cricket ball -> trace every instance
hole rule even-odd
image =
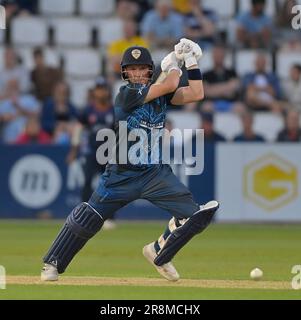
[[[260,280],[263,276],[263,271],[261,269],[257,268],[253,269],[250,273],[250,275],[251,279],[256,280]]]

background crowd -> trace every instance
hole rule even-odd
[[[0,32],[0,142],[7,144],[55,144],[73,146],[78,127],[84,128],[79,139],[81,152],[88,154],[92,152],[93,138],[100,127],[113,127],[112,105],[116,94],[122,82],[120,78],[120,62],[122,54],[128,46],[141,45],[149,48],[158,67],[156,74],[160,73],[160,61],[183,36],[199,43],[204,53],[200,66],[204,76],[205,100],[198,104],[192,104],[170,109],[169,126],[176,126],[180,113],[183,127],[189,127],[191,123],[185,115],[197,116],[198,122],[194,127],[204,128],[206,141],[261,141],[301,142],[300,114],[301,108],[301,30],[294,30],[292,26],[292,8],[299,1],[285,0],[202,1],[198,0],[115,0],[6,0],[0,2],[6,9],[7,29]],[[78,150],[70,153],[70,161],[76,157]],[[182,85],[186,81],[184,75]]]

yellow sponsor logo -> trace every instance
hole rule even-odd
[[[274,154],[269,154],[252,162],[245,167],[244,172],[244,193],[245,197],[267,211],[273,211],[282,207],[293,201],[298,196],[298,170],[293,164],[286,160],[285,160]]]

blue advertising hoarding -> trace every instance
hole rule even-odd
[[[59,146],[16,146],[0,145],[0,184],[1,188],[0,203],[0,218],[41,218],[45,217],[58,218],[65,218],[75,205],[81,202],[80,193],[81,188],[84,182],[84,176],[81,165],[80,160],[68,165],[66,159],[69,151],[68,148]],[[195,199],[199,203],[203,203],[214,198],[214,157],[215,149],[213,145],[207,145],[205,149],[205,167],[202,175],[190,176],[184,175],[184,166],[178,165],[173,168],[174,172],[183,183],[187,185],[193,194]],[[123,208],[117,213],[117,217],[124,219],[169,219],[168,213],[157,208],[148,202],[143,200],[139,200]],[[93,183],[97,184],[98,176]]]

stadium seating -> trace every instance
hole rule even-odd
[[[63,52],[64,60],[64,68],[66,73],[68,77],[73,77],[79,79],[85,79],[98,76],[102,69],[101,60],[101,56],[98,50],[88,49],[80,49],[76,50],[67,50]]]
[[[200,128],[201,122],[199,121],[201,121],[200,117],[198,113],[187,112],[169,111],[168,114],[168,119],[173,123],[173,127],[176,128],[183,130],[184,129],[196,129]]]
[[[80,6],[79,4],[80,10],[80,14],[84,16],[109,16],[113,14],[115,9],[115,0],[109,0],[111,1],[105,0],[80,0]]]
[[[212,52],[211,50],[207,50],[203,52],[205,53],[204,54],[199,64],[202,71],[204,72],[209,70],[213,68],[213,63]],[[228,51],[226,56],[225,63],[228,68],[232,68],[233,66],[233,56],[232,52]]]
[[[116,0],[39,0],[39,11],[42,16],[19,16],[12,20],[11,33],[12,45],[16,47],[21,58],[26,68],[31,70],[34,64],[32,54],[33,46],[43,46],[47,65],[58,67],[63,57],[65,74],[72,85],[72,95],[77,105],[82,106],[86,99],[87,90],[91,85],[95,77],[101,74],[107,46],[112,42],[123,37],[123,22],[115,15]],[[238,1],[234,0],[223,1],[217,0],[203,0],[203,6],[216,12],[226,30],[230,47],[235,47],[236,41],[235,35],[237,15],[250,9],[251,0]],[[226,57],[226,67],[235,67],[238,75],[242,77],[247,73],[254,71],[256,51],[250,50],[238,50],[234,52],[229,52]],[[255,116],[254,121],[256,131],[261,134],[269,141],[273,141],[283,126],[283,119],[273,114],[260,114]],[[241,124],[237,115],[224,113],[216,115],[215,128],[230,140],[241,131]],[[277,75],[283,79],[288,78],[290,66],[294,63],[301,63],[301,55],[296,52],[279,52],[275,53],[275,63]],[[200,123],[199,117],[186,113],[172,112],[171,116],[178,128],[197,128]],[[213,68],[212,50],[206,49],[200,63],[201,70],[205,72]],[[160,65],[161,60],[168,52],[164,50],[152,50],[152,56],[156,65]],[[91,49],[92,37],[92,32],[95,28],[97,30],[99,50]],[[275,14],[275,0],[267,0],[267,11],[269,15]],[[122,82],[116,81],[113,89],[115,97]],[[269,70],[272,70],[272,55],[267,52]],[[53,28],[53,43],[49,41],[49,27]],[[4,32],[0,32],[0,45],[4,40]],[[3,56],[4,47],[0,47],[0,57]],[[0,59],[0,71],[3,66],[3,59]],[[53,44],[53,48],[48,46]]]
[[[243,76],[247,73],[252,72],[255,70],[255,60],[257,52],[258,51],[252,50],[241,50],[236,52],[236,70],[239,76]],[[272,57],[271,55],[267,53],[266,55],[268,60],[268,70],[271,71],[272,69]]]
[[[0,44],[4,43],[5,37],[5,32],[1,31],[0,32]]]
[[[59,67],[60,65],[60,55],[58,51],[52,48],[45,48],[47,47],[43,48],[43,49],[45,60],[47,65],[54,67]],[[27,70],[32,70],[34,66],[33,54],[33,50],[30,48],[19,48],[18,51],[18,55],[21,59],[24,64],[25,68],[29,69]]]
[[[50,0],[52,1],[46,0],[39,0],[39,9],[41,14],[47,16],[68,15],[72,15],[75,11],[76,4],[76,0]]]
[[[12,44],[16,46],[42,46],[47,44],[48,40],[48,27],[47,23],[44,19],[37,17],[29,17],[26,16],[22,17],[18,17],[12,21],[12,32],[11,36],[12,40]]]
[[[113,41],[121,39],[123,36],[123,25],[122,21],[118,18],[109,18],[107,19],[101,19],[98,24],[97,26],[98,32],[98,41],[100,45],[102,45],[106,46]]]
[[[169,53],[168,50],[164,49],[154,49],[156,50],[152,50],[152,58],[154,62],[155,66],[160,66],[161,64],[162,59]]]
[[[221,134],[228,140],[232,140],[234,137],[242,132],[242,125],[240,119],[236,114],[226,113],[216,113],[214,119],[214,127],[217,132]]]
[[[87,100],[88,90],[93,87],[95,83],[94,79],[81,80],[67,79],[68,84],[70,85],[71,91],[71,101],[80,109],[86,106],[87,102]]]
[[[234,16],[235,14],[235,0],[219,1],[221,0],[204,0],[203,3],[204,8],[213,10],[214,11],[221,17],[224,18],[229,18]],[[245,1],[247,0],[243,0]]]
[[[289,77],[289,74],[291,66],[296,63],[301,65],[301,56],[300,52],[278,52],[277,56],[276,54],[277,75],[281,78],[285,79]]]
[[[257,113],[254,117],[254,131],[264,137],[266,141],[271,142],[276,141],[279,132],[283,129],[284,125],[284,123],[283,118],[279,115],[271,113]]]
[[[125,81],[124,81],[120,79],[120,80],[115,81],[112,88],[112,96],[115,101],[115,99],[116,97],[119,92],[120,87],[124,85],[125,85]]]
[[[276,11],[275,0],[267,0],[266,9],[266,13],[270,16],[274,16]],[[251,0],[241,0],[243,1],[238,1],[239,5],[239,13],[242,13],[250,10],[251,6]]]
[[[91,42],[91,29],[89,25],[85,19],[79,18],[64,18],[52,20],[52,25],[54,28],[54,39],[55,43],[59,46],[74,47],[81,47],[88,46]]]
[[[3,70],[4,66],[4,53],[5,47],[0,46],[0,71]]]

